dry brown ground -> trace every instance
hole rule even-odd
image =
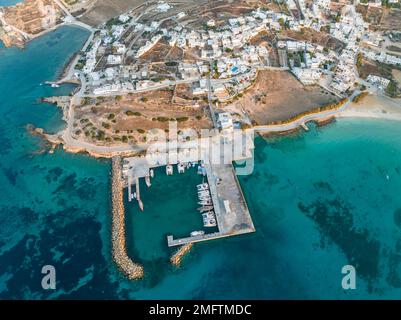
[[[247,13],[258,7],[266,7],[272,6],[272,8],[276,8],[277,6],[272,4],[272,1],[268,0],[215,0],[213,1],[203,1],[203,3],[197,3],[197,5],[193,7],[193,9],[188,12],[189,15],[197,19],[193,21],[189,24],[192,28],[203,28],[205,21],[210,19],[214,19],[218,24],[222,24],[226,22],[229,18],[236,17],[243,14]]]
[[[297,40],[301,40],[306,41],[310,43],[318,44],[324,47],[326,47],[337,52],[341,51],[344,47],[344,45],[341,41],[324,32],[319,32],[310,28],[304,28],[300,31],[288,30],[282,33],[283,35]]]
[[[144,10],[150,1],[142,0],[98,0],[96,4],[81,17],[80,20],[92,26],[97,26],[120,14],[132,9],[138,8],[138,10]],[[195,6],[197,6],[197,2],[193,0],[182,0],[178,1],[170,0],[164,0],[165,2],[169,2],[174,4],[175,6],[173,10],[179,10],[176,8],[183,7],[193,4]],[[199,2],[206,2],[206,0],[199,0]],[[152,4],[156,3],[156,1],[152,1]],[[156,11],[153,15],[157,15]],[[162,13],[159,17],[163,17]],[[167,13],[170,15],[171,11]],[[143,7],[139,6],[143,5]]]
[[[138,6],[146,2],[146,0],[98,0],[96,4],[80,18],[81,21],[88,24],[92,26],[97,26],[106,21],[120,14]]]
[[[387,78],[391,78],[392,76],[392,69],[390,66],[372,61],[370,61],[363,59],[360,67],[358,67],[358,71],[359,75],[362,79],[366,79],[369,74],[375,75]]]
[[[388,10],[390,9],[385,9],[383,13],[383,16],[381,22],[381,27],[382,29],[391,30],[395,30],[400,31],[401,29],[401,10],[399,9],[394,9]]]
[[[392,71],[392,75],[394,79],[395,80],[397,81],[400,86],[401,86],[401,71],[396,69],[393,69]]]
[[[16,5],[3,8],[4,14],[4,20],[9,24],[29,34],[37,34],[59,23],[62,16],[63,15],[61,10],[52,0],[26,0]],[[52,7],[55,11],[51,14],[47,11],[43,9],[45,5]]]
[[[338,100],[334,95],[324,90],[317,86],[312,86],[304,87],[290,72],[276,71],[260,71],[254,85],[240,98],[231,104],[230,109],[237,109],[239,114],[244,109],[248,114],[250,119],[256,124],[261,125],[270,123],[276,121],[286,120],[306,111],[335,102]]]
[[[139,60],[141,63],[148,62],[146,63],[157,62],[166,61],[166,57],[169,53],[172,48],[171,48],[167,42],[167,41],[162,39],[150,50],[140,57]]]
[[[211,128],[212,124],[207,114],[207,103],[200,102],[198,107],[191,106],[192,100],[185,104],[175,104],[171,102],[173,97],[173,90],[161,90],[138,94],[130,94],[117,98],[111,97],[99,99],[93,99],[83,106],[76,108],[74,130],[76,136],[87,141],[94,141],[99,144],[104,144],[108,145],[119,142],[125,136],[129,142],[143,142],[146,134],[144,131],[156,128],[166,130],[169,125],[168,120],[177,120],[179,129],[191,128],[197,130],[205,128]],[[99,130],[103,131],[104,135],[102,139],[98,138]],[[183,97],[180,102],[184,102]]]
[[[264,30],[260,32],[255,36],[253,37],[249,40],[249,44],[257,46],[260,45],[265,45],[268,43],[272,42],[275,36],[274,34],[265,30]]]
[[[269,32],[265,31],[260,32],[260,33],[249,40],[249,43],[256,46],[261,45],[265,46],[267,48],[269,55],[270,66],[279,66],[279,62],[277,50],[272,44],[273,39],[274,35]]]
[[[387,46],[386,49],[390,51],[395,52],[397,55],[397,53],[401,53],[401,47],[399,46],[393,45],[389,45],[391,46]]]
[[[381,8],[370,7],[362,5],[358,5],[356,8],[356,11],[362,14],[363,19],[368,22],[373,26],[378,26],[380,23],[382,17],[383,11]]]

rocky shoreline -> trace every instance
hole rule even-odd
[[[56,96],[52,97],[45,97],[41,99],[41,102],[53,104],[58,106],[62,110],[63,114],[62,119],[67,122],[68,120],[68,112],[70,105],[71,101],[71,97],[69,96]]]
[[[11,36],[8,34],[2,29],[0,29],[0,41],[3,42],[4,46],[7,48],[14,46],[20,49],[23,49],[27,40],[22,37],[23,36],[18,37],[14,36]]]

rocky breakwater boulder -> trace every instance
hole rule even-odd
[[[140,264],[134,263],[128,255],[126,248],[125,227],[123,193],[123,184],[121,172],[121,159],[118,155],[112,158],[112,252],[113,258],[119,268],[128,278],[133,280],[142,278],[144,273],[143,268]]]

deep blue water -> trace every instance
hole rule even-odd
[[[179,176],[168,177],[158,171],[152,187],[143,191],[145,210],[142,214],[131,202],[126,209],[130,255],[145,265],[146,278],[138,282],[128,281],[117,271],[110,254],[110,214],[109,183],[110,163],[85,156],[68,154],[59,149],[53,154],[43,153],[43,142],[26,131],[27,123],[55,132],[63,127],[60,111],[53,105],[39,103],[38,99],[44,96],[69,93],[73,87],[67,86],[56,89],[40,85],[43,81],[55,79],[70,56],[83,45],[88,34],[77,28],[62,28],[28,44],[25,50],[0,46],[0,282],[0,299],[21,298],[131,299],[156,298],[261,298],[269,299],[296,298],[301,299],[318,298],[399,298],[401,294],[401,158],[401,127],[398,122],[363,120],[342,120],[326,127],[289,137],[256,141],[255,168],[253,175],[240,177],[257,232],[249,235],[197,244],[180,269],[174,270],[168,263],[169,250],[165,246],[165,236],[170,233],[185,234],[185,226],[191,231],[198,223],[192,210],[196,205],[191,196],[197,177]],[[341,289],[341,266],[352,263],[357,269],[357,289],[349,293]],[[47,264],[55,265],[57,273],[57,290],[47,292],[41,288],[41,267]]]

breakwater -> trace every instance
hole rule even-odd
[[[173,265],[177,267],[180,266],[182,259],[191,249],[193,247],[193,243],[191,242],[188,243],[182,246],[171,256],[170,260]]]
[[[119,268],[128,278],[133,280],[142,278],[144,273],[142,266],[132,261],[127,254],[125,234],[125,214],[123,198],[123,183],[121,173],[121,159],[118,155],[112,158],[112,254],[115,262]]]

